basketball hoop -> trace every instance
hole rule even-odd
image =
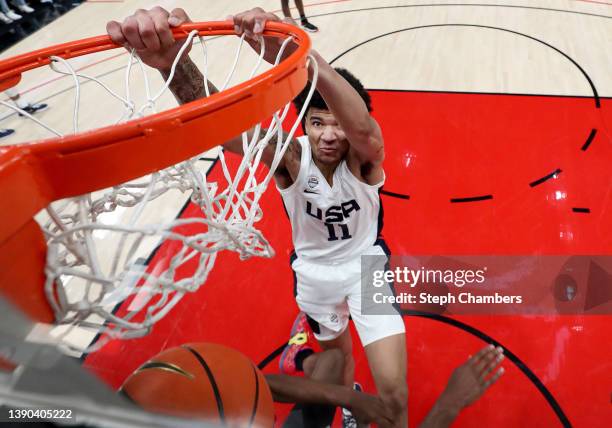
[[[304,108],[287,133],[282,129],[291,101],[305,85],[308,78],[307,62],[310,42],[306,34],[297,27],[275,22],[268,22],[263,35],[285,39],[273,68],[257,73],[264,54],[265,42],[247,81],[226,89],[234,73],[245,36],[240,37],[233,66],[220,92],[181,106],[155,114],[155,102],[167,90],[180,56],[196,36],[200,39],[205,61],[203,69],[206,83],[208,58],[204,36],[235,35],[231,22],[209,22],[184,25],[174,31],[175,39],[187,39],[174,63],[170,76],[159,91],[153,95],[141,62],[132,52],[128,64],[126,91],[129,95],[129,73],[134,61],[143,70],[148,100],[138,109],[128,96],[122,96],[94,78],[76,72],[67,59],[119,47],[106,36],[95,37],[39,50],[0,62],[0,90],[15,85],[24,72],[49,64],[54,71],[72,77],[76,84],[72,134],[66,135],[20,111],[54,134],[53,138],[0,148],[0,199],[5,204],[0,213],[0,291],[35,320],[92,328],[104,334],[107,340],[145,335],[185,294],[198,289],[212,268],[218,251],[226,249],[238,252],[242,258],[257,256],[271,257],[275,253],[255,225],[262,217],[259,201],[296,130],[304,113]],[[125,110],[118,123],[79,133],[78,119],[79,85],[80,80],[96,81],[111,95],[123,103]],[[186,193],[200,209],[202,217],[177,219],[161,224],[139,224],[147,204],[171,191]],[[242,133],[244,156],[233,177],[221,150],[219,157],[227,185],[207,182],[206,173],[198,166],[198,155]],[[164,264],[151,267],[134,264],[141,245],[151,238],[173,242],[177,253]],[[264,150],[274,137],[278,141],[272,166],[262,181],[255,176]],[[114,253],[105,266],[101,261],[95,234],[116,234]],[[126,224],[109,223],[100,219],[118,209],[130,210]],[[113,311],[117,304],[131,299],[130,308],[120,317]],[[291,40],[298,47],[282,61],[283,51]],[[47,217],[40,226],[33,218],[41,209],[46,209]],[[316,85],[316,62],[311,60],[314,73],[310,96]],[[195,266],[188,275],[177,273],[193,262]],[[78,298],[66,287],[69,282],[71,288],[82,287]],[[133,297],[145,294],[144,303],[135,302]],[[270,119],[270,125],[265,132],[260,122]],[[93,349],[103,346],[103,339]]]

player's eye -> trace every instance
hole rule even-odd
[[[322,125],[322,123],[318,121],[313,121],[312,124],[314,127],[318,127]]]

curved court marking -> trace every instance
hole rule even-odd
[[[570,61],[584,76],[591,88],[595,102],[596,108],[600,108],[600,99],[596,88],[590,77],[582,67],[572,58],[566,53],[544,41],[529,35],[516,31],[500,27],[489,26],[473,24],[464,24],[459,23],[455,24],[435,24],[412,27],[396,30],[378,35],[364,41],[346,50],[338,55],[329,62],[331,65],[348,53],[372,41],[391,35],[403,32],[428,28],[453,27],[470,27],[496,30],[506,32],[524,37],[540,43],[552,49],[560,54]]]
[[[557,168],[557,169],[549,174],[530,183],[529,184],[530,187],[535,187],[551,179],[556,177],[563,172],[560,168]]]
[[[367,8],[353,9],[323,13],[321,14],[309,15],[308,18],[312,18],[326,16],[355,12],[390,9],[401,8],[426,7],[454,6],[455,7],[499,7],[556,12],[581,15],[593,17],[597,17],[607,19],[612,19],[612,16],[602,15],[584,12],[550,8],[524,6],[516,5],[482,4],[424,4],[422,5],[406,5],[384,6]],[[20,95],[26,94],[31,91],[47,85],[58,79],[57,78],[47,81],[30,88],[23,90]],[[110,70],[94,77],[100,78],[118,71],[122,71],[126,67],[122,66],[115,69]],[[47,101],[71,89],[64,89],[37,101]],[[117,56],[127,54],[123,52],[115,56],[101,60],[83,67],[84,68],[113,59]],[[321,4],[334,3],[338,1],[332,1],[325,3],[320,3],[309,5],[305,5],[305,7],[313,6]],[[86,81],[81,84],[86,84],[90,81]],[[532,96],[537,94],[528,94]]]
[[[401,8],[426,7],[496,7],[522,9],[548,11],[573,14],[603,18],[608,19],[612,19],[612,16],[598,14],[586,12],[574,11],[562,9],[540,7],[516,5],[486,4],[456,3],[450,4],[441,3],[437,4],[419,4],[405,5],[383,6],[336,11],[313,15],[309,15],[308,18],[313,18],[353,12],[379,10]]]
[[[491,200],[493,199],[493,195],[489,194],[486,195],[474,196],[469,197],[453,198],[450,199],[450,203],[461,203],[478,202],[487,200]]]
[[[586,151],[590,146],[592,142],[597,134],[597,129],[593,128],[590,133],[586,141],[582,147],[581,148],[582,151]]]
[[[430,319],[450,325],[471,334],[487,343],[502,347],[504,351],[504,356],[512,362],[537,388],[552,408],[555,413],[564,427],[571,427],[571,423],[559,404],[552,394],[539,378],[535,374],[521,359],[502,344],[485,333],[465,323],[452,318],[437,314],[422,311],[408,310],[401,310],[403,316],[415,316]]]
[[[433,320],[450,325],[466,332],[480,339],[488,344],[492,344],[503,348],[505,357],[513,363],[535,386],[549,404],[561,423],[563,427],[568,428],[572,426],[567,416],[553,395],[533,371],[520,358],[501,343],[482,331],[463,322],[441,315],[423,311],[407,310],[400,311],[404,317],[411,316],[425,318]],[[284,343],[272,352],[258,364],[258,368],[262,370],[272,361],[281,354],[287,343]]]

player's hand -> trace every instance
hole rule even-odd
[[[285,22],[289,24],[295,25],[295,22],[289,18],[282,21],[279,17],[260,8],[258,7],[252,9],[227,18],[229,20],[233,22],[237,35],[245,34],[245,39],[258,54],[261,50],[260,37],[263,33],[266,22]],[[264,36],[265,50],[264,59],[269,63],[273,64],[275,61],[284,40],[277,37],[272,37]],[[294,43],[290,42],[286,47],[283,53],[283,59],[293,52],[297,47]]]
[[[374,423],[381,427],[393,426],[392,414],[379,397],[365,393],[353,391],[350,400],[350,408],[351,412],[356,419],[359,425],[366,425]]]
[[[138,9],[135,13],[124,19],[122,23],[111,21],[107,23],[106,29],[113,42],[130,50],[135,47],[136,52],[144,63],[161,71],[168,72],[185,40],[175,41],[171,29],[191,21],[185,11],[180,8],[175,9],[170,12],[158,6],[148,10]],[[186,48],[185,57],[191,48]]]
[[[473,403],[481,397],[491,385],[495,383],[504,372],[504,369],[500,365],[504,358],[502,348],[496,348],[490,345],[480,350],[476,355],[470,357],[467,362],[455,369],[448,382],[447,386],[440,399],[442,403],[458,411]]]

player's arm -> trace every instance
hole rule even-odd
[[[155,7],[150,10],[139,9],[134,14],[129,16],[121,23],[110,21],[107,25],[107,31],[112,40],[117,44],[124,46],[128,49],[134,48],[143,62],[159,71],[164,79],[168,79],[172,65],[184,41],[176,41],[173,36],[172,28],[192,21],[181,7],[169,12],[160,7]],[[191,102],[206,96],[206,82],[201,72],[189,57],[187,48],[182,58],[178,62],[169,88],[179,103],[183,104]],[[275,134],[266,148],[262,157],[262,163],[270,166],[274,157],[275,146],[278,142]],[[242,145],[242,137],[238,135],[222,145],[226,150],[239,154],[243,154]],[[292,142],[278,168],[278,174],[283,174],[286,168],[285,158],[301,155],[298,144]],[[208,89],[211,95],[219,91],[209,80]],[[252,136],[251,130],[248,137]]]
[[[463,409],[478,400],[492,384],[496,382],[504,372],[503,368],[499,366],[503,359],[502,349],[489,346],[482,349],[475,355],[469,358],[468,361],[454,370],[443,393],[439,397],[424,421],[418,427],[423,428],[438,428],[449,427]]]
[[[325,101],[329,109],[336,119],[346,136],[351,148],[361,163],[370,163],[375,166],[380,165],[384,159],[384,147],[382,133],[378,124],[370,114],[364,101],[351,85],[328,64],[318,52],[311,50],[311,54],[317,63],[318,67],[318,75],[316,88]],[[262,32],[267,21],[281,21],[277,16],[260,8],[255,8],[232,17],[238,34],[245,33],[247,41],[255,51],[259,51],[260,45],[258,37]],[[265,38],[266,45],[265,58],[267,62],[273,62],[280,48],[281,42],[277,39]],[[295,49],[295,45],[289,44],[284,53],[285,57]],[[312,79],[313,66],[308,69]]]
[[[270,374],[265,376],[272,392],[274,400],[278,402],[327,405],[350,409],[354,416],[362,423],[376,423],[383,426],[391,424],[390,414],[379,397],[355,391],[345,386],[319,382],[307,378],[277,374]]]
[[[381,130],[377,122],[370,114],[363,100],[351,85],[324,60],[319,53],[313,50],[311,54],[318,63],[318,76],[316,88],[323,98],[330,111],[344,132],[351,148],[358,156],[359,160],[363,163],[369,162],[375,165],[380,165],[384,159],[384,144]]]

